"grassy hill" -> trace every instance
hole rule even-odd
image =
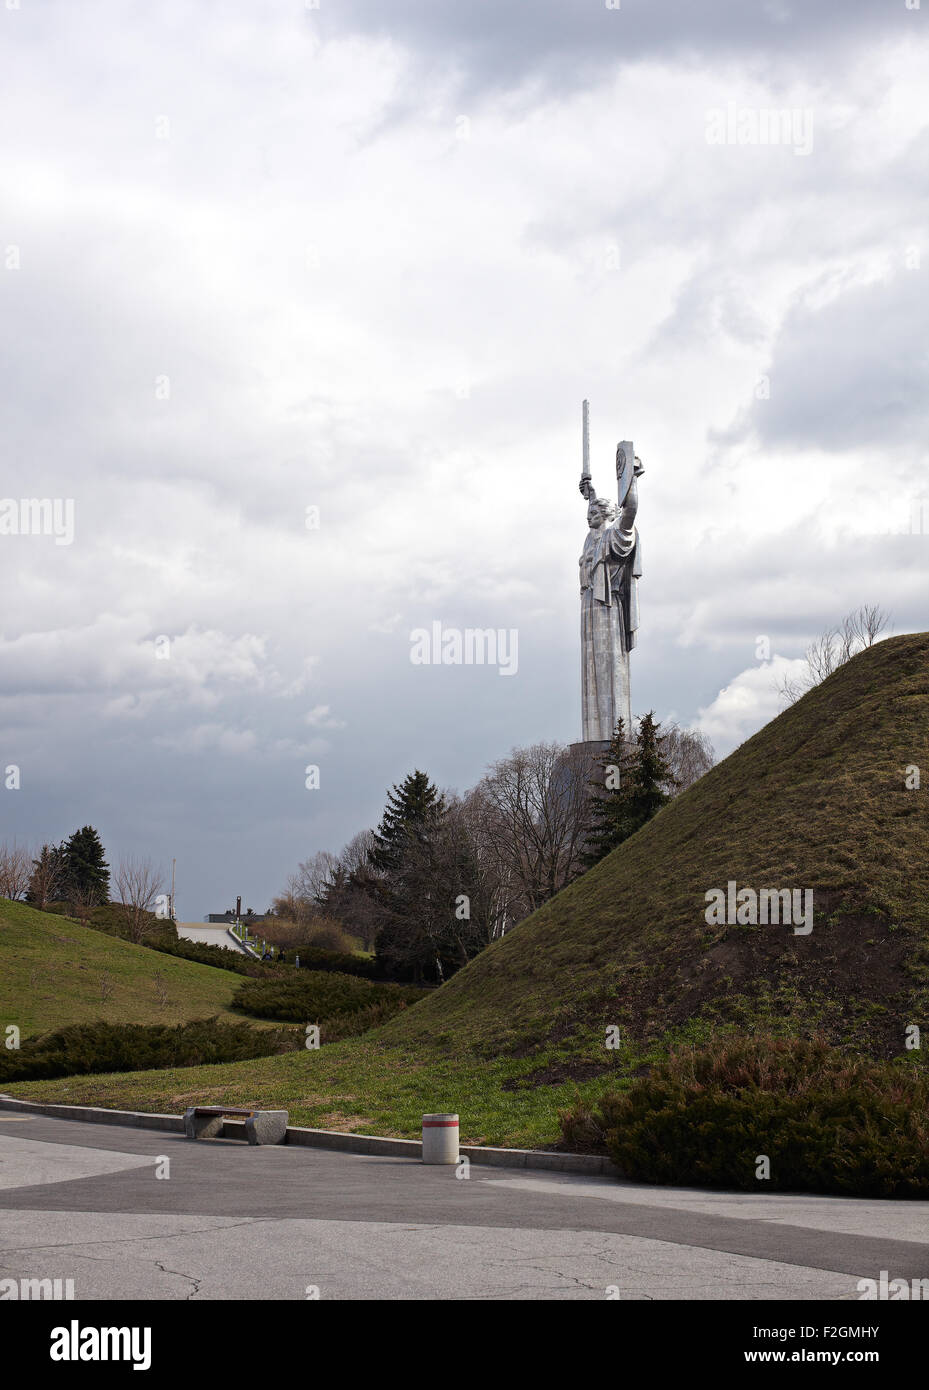
[[[697,1016],[747,1027],[762,1017],[821,1027],[831,1038],[886,1057],[902,1051],[906,1023],[929,1023],[929,633],[888,639],[856,657],[751,738],[617,850],[488,950],[414,1011],[384,1027],[384,1038],[448,1043],[461,1036],[489,1050],[534,1049],[550,1041],[588,1045],[611,1022],[641,1042]],[[705,893],[733,881],[742,887],[812,888],[815,914],[812,934],[796,937],[788,926],[707,926]],[[921,790],[907,790],[904,769],[914,764],[921,768]]]
[[[313,1052],[203,1069],[12,1087],[13,1092],[151,1109],[180,1109],[191,1095],[288,1107],[295,1122],[412,1135],[424,1110],[460,1110],[463,1140],[538,1144],[557,1140],[557,1108],[636,1074],[678,1040],[703,1040],[724,1029],[747,1034],[760,1027],[796,1033],[820,1032],[841,1046],[882,1058],[903,1053],[906,1025],[918,1023],[929,1040],[929,633],[888,639],[858,656],[753,737],[598,865],[428,997],[371,1034]],[[813,933],[798,937],[789,926],[707,926],[705,894],[734,880],[739,887],[813,889]],[[905,768],[920,767],[922,790],[906,789]],[[622,1047],[607,1051],[604,1031],[619,1027]]]
[[[242,981],[235,973],[193,963],[138,946],[56,915],[42,913],[22,903],[0,900],[0,1025],[17,1024],[24,1038],[37,1031],[100,1018],[111,1022],[174,1023],[216,1015],[240,1021],[242,1016],[228,1010],[233,995]]]

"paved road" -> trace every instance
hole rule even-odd
[[[182,1136],[0,1112],[0,1277],[73,1279],[76,1299],[304,1299],[316,1288],[321,1299],[605,1299],[611,1289],[622,1299],[857,1300],[859,1278],[929,1278],[929,1203],[707,1193],[618,1183],[614,1180],[472,1166],[468,1181],[405,1158],[358,1156],[287,1146],[254,1148],[235,1140],[187,1142]]]
[[[177,922],[176,927],[179,938],[203,944],[214,945],[247,955],[251,954],[245,948],[229,934],[224,926],[193,923],[183,923]]]

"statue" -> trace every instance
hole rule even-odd
[[[589,436],[588,401],[583,402],[583,463],[580,490],[588,503],[588,533],[580,559],[582,688],[582,741],[606,743],[613,737],[619,717],[623,719],[627,737],[631,734],[631,714],[629,652],[634,648],[639,620],[636,580],[642,575],[641,548],[635,521],[638,506],[637,479],[645,471],[630,442],[620,442],[616,452],[618,503],[596,497],[589,469]]]

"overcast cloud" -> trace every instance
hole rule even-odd
[[[386,788],[415,767],[462,791],[514,745],[580,736],[577,561],[586,528],[579,478],[581,399],[590,397],[594,486],[609,491],[616,440],[631,437],[645,465],[638,516],[645,558],[640,639],[632,660],[633,710],[702,726],[724,755],[779,710],[775,684],[822,629],[865,600],[891,610],[895,632],[926,629],[929,586],[927,440],[927,13],[899,3],[748,4],[725,0],[641,4],[401,3],[162,3],[154,7],[24,1],[0,12],[0,392],[5,460],[1,497],[75,499],[72,544],[44,535],[0,535],[0,765],[21,768],[21,789],[0,789],[0,836],[54,840],[91,821],[111,853],[178,857],[178,914],[192,920],[242,897],[261,911],[298,861],[378,820]],[[518,672],[410,664],[410,632],[433,623],[518,631]],[[789,112],[789,144],[749,142],[772,109]],[[747,143],[711,143],[720,119]],[[306,765],[320,766],[320,789],[305,789]]]

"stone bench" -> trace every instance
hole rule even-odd
[[[184,1128],[186,1137],[194,1139],[222,1136],[225,1118],[245,1118],[245,1138],[252,1145],[281,1143],[285,1141],[290,1112],[283,1110],[261,1110],[237,1107],[211,1106],[188,1107],[184,1115]]]

